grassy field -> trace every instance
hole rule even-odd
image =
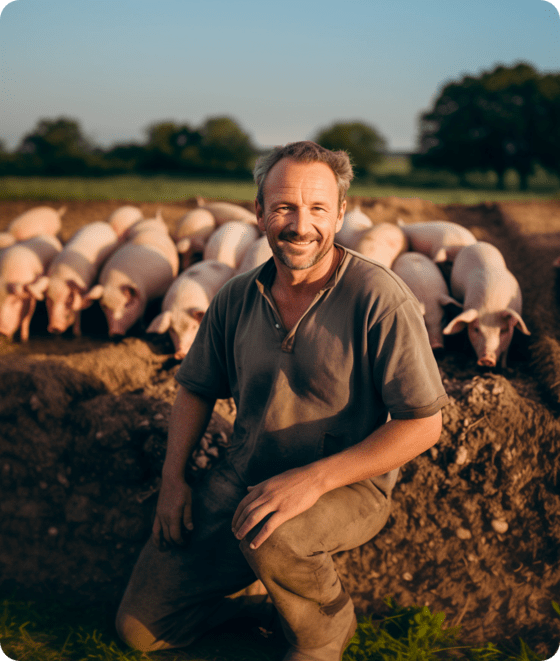
[[[0,645],[4,653],[16,661],[145,661],[151,660],[173,661],[272,661],[278,657],[276,646],[256,634],[252,636],[242,635],[233,626],[220,628],[207,635],[185,652],[161,652],[148,655],[128,649],[117,638],[112,627],[112,611],[100,609],[84,609],[68,608],[61,604],[53,604],[46,610],[35,604],[4,599],[0,604]],[[433,613],[426,607],[401,608],[388,598],[389,614],[383,619],[377,620],[364,616],[359,617],[359,626],[343,657],[344,661],[445,661],[449,659],[463,659],[467,661],[542,661],[543,657],[538,655],[520,640],[514,645],[496,645],[489,643],[475,648],[461,644],[459,627],[446,628],[444,613]]]
[[[253,201],[257,187],[250,181],[238,181],[195,179],[183,179],[165,176],[144,177],[124,175],[104,178],[26,177],[0,177],[0,201],[22,199],[50,201],[69,200],[119,200],[133,202],[174,202],[200,196],[208,198],[244,201]],[[428,188],[360,183],[356,183],[349,189],[349,195],[376,198],[392,196],[404,198],[418,197],[440,204],[460,204],[473,205],[487,201],[516,200],[559,199],[560,193],[554,190],[518,192],[514,190],[498,191],[494,189]]]

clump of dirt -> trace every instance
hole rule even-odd
[[[464,337],[447,338],[446,351],[436,356],[451,403],[444,409],[444,433],[435,448],[406,465],[395,490],[393,513],[385,529],[369,543],[335,558],[341,575],[359,610],[383,612],[383,597],[391,594],[403,605],[427,603],[432,610],[445,610],[449,624],[462,624],[465,642],[503,641],[521,636],[546,658],[556,651],[560,637],[560,622],[551,605],[559,593],[560,495],[557,458],[560,444],[560,422],[558,418],[560,358],[557,297],[550,257],[560,248],[560,203],[459,206],[438,206],[422,200],[387,198],[379,200],[355,200],[377,222],[402,217],[406,222],[446,218],[469,227],[479,239],[495,243],[520,282],[525,300],[524,317],[532,333],[529,343],[517,338],[506,369],[490,371],[477,367]],[[0,541],[0,587],[22,596],[56,596],[116,607],[138,552],[150,534],[165,449],[169,413],[177,388],[174,376],[178,367],[169,338],[146,336],[141,325],[126,339],[110,340],[86,324],[83,337],[49,336],[41,326],[40,309],[28,344],[0,340],[0,470],[2,530]],[[230,437],[235,411],[231,401],[220,401],[188,471],[190,481],[218,460]],[[106,217],[119,203],[71,203],[63,222],[66,239],[83,224]],[[16,215],[37,202],[0,204],[0,230]],[[171,228],[189,205],[162,205],[162,211]],[[160,205],[140,205],[147,217]]]

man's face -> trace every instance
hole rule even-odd
[[[256,203],[257,216],[259,228],[266,234],[274,255],[287,267],[294,270],[309,269],[319,262],[332,249],[335,234],[341,228],[346,204],[345,200],[338,209],[338,190],[335,175],[328,165],[321,162],[301,163],[285,158],[274,165],[267,175],[264,186],[264,208]]]

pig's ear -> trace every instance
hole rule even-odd
[[[87,289],[79,285],[76,281],[72,280],[67,280],[67,284],[71,292],[72,299],[71,300],[71,308],[76,312],[83,309],[83,297],[87,294]],[[88,305],[85,307],[89,307],[89,303]]]
[[[478,318],[478,311],[475,309],[470,309],[463,312],[454,318],[443,330],[443,335],[448,335],[455,334],[461,331],[467,325],[473,321]]]
[[[146,331],[148,333],[156,333],[163,334],[169,330],[172,316],[170,311],[165,311],[160,314],[152,320]]]
[[[443,263],[447,261],[448,261],[447,249],[442,247],[437,251],[433,257],[432,261],[437,264]]]
[[[92,305],[94,301],[102,298],[104,292],[104,288],[102,284],[97,284],[87,293],[84,296],[82,303],[82,309],[86,309]]]
[[[201,322],[203,317],[204,317],[205,311],[205,310],[198,308],[190,308],[189,312],[195,320],[199,323]]]
[[[126,298],[125,308],[134,304],[136,299],[139,297],[139,290],[131,285],[122,285],[120,289]]]
[[[24,285],[20,283],[6,283],[6,290],[8,294],[19,296],[23,298],[29,296]]]
[[[526,335],[530,335],[531,334],[521,316],[515,311],[509,308],[508,308],[502,313],[504,317],[511,317],[513,324],[513,326],[519,328],[520,331]]]
[[[453,305],[462,309],[463,309],[463,304],[459,302],[455,299],[448,295],[444,294],[443,294],[438,298],[438,302],[439,302],[441,306]]]
[[[191,240],[189,237],[185,237],[181,239],[176,243],[177,250],[179,254],[183,254],[187,252],[188,252],[191,247]]]
[[[50,278],[47,276],[42,276],[33,283],[31,283],[25,286],[26,291],[34,298],[37,300],[44,300],[46,291],[48,287]]]

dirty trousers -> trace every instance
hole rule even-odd
[[[249,544],[257,529],[240,542],[234,536],[231,529],[233,515],[239,502],[247,493],[246,486],[224,461],[207,473],[193,492],[193,531],[184,546],[159,551],[152,539],[148,541],[137,561],[117,615],[117,629],[121,637],[132,647],[149,651],[187,646],[208,630],[239,613],[239,600],[224,598],[246,587],[259,578],[265,586],[278,612],[286,639],[294,646],[309,648],[321,647],[348,630],[353,616],[353,605],[338,576],[332,558],[334,553],[354,548],[366,542],[379,532],[388,518],[390,507],[390,494],[385,494],[368,479],[324,494],[313,507],[283,524],[256,550],[250,550]]]

